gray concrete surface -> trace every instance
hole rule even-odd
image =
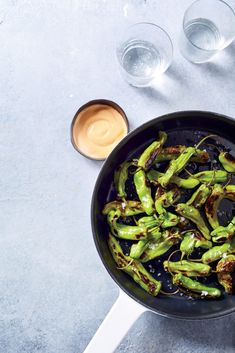
[[[119,291],[101,263],[92,240],[89,216],[91,195],[101,164],[84,159],[71,147],[69,132],[72,117],[80,105],[93,98],[107,98],[118,102],[125,110],[130,120],[131,129],[152,118],[167,112],[188,109],[198,109],[209,110],[235,116],[235,44],[233,44],[210,63],[198,66],[190,64],[180,56],[177,41],[183,13],[192,0],[163,0],[147,1],[150,10],[145,15],[147,20],[151,20],[163,26],[171,35],[175,47],[174,62],[155,89],[136,89],[125,83],[119,74],[114,52],[115,43],[124,24],[123,6],[132,1],[108,0],[0,0],[0,15],[3,21],[0,27],[0,283],[0,353],[81,353],[84,349],[116,299]],[[139,319],[118,348],[116,353],[169,353],[233,353],[235,348],[234,335],[235,316],[200,323],[171,320],[147,313]]]

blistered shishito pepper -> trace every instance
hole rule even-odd
[[[204,249],[210,249],[212,246],[212,242],[208,240],[205,239],[199,232],[195,230],[196,231],[189,231],[184,234],[184,237],[180,245],[180,250],[182,253],[182,257],[183,259],[184,255],[190,255],[194,250],[196,248],[200,247]]]
[[[131,165],[132,164],[130,161],[126,161],[122,163],[115,172],[114,177],[114,182],[116,191],[119,198],[123,198],[125,199],[127,195],[125,189],[125,185],[128,178],[128,169]]]
[[[185,276],[180,273],[173,276],[173,284],[175,284],[180,290],[185,291],[185,288],[192,296],[196,295],[196,297],[207,298],[218,298],[221,296],[221,292],[219,289],[206,286],[199,282]]]
[[[119,210],[122,216],[124,217],[137,215],[144,212],[141,202],[137,201],[127,200],[123,201],[112,201],[106,204],[102,212],[103,212],[104,215],[106,215],[112,210],[117,211],[115,210]]]
[[[184,255],[189,255],[194,251],[195,245],[197,240],[195,236],[195,233],[191,231],[190,231],[186,233],[185,232],[183,239],[180,244],[180,250],[182,253],[182,257],[184,257]]]
[[[154,141],[151,145],[147,147],[141,155],[138,161],[138,167],[140,167],[144,169],[144,170],[148,170],[150,168],[156,157],[160,152],[162,148],[162,147],[165,142],[167,138],[167,134],[164,132],[160,131],[159,134],[159,139],[158,141]]]
[[[235,201],[235,185],[227,185],[225,188],[225,198],[226,198],[232,201]]]
[[[226,227],[220,226],[213,231],[211,232],[212,240],[215,242],[225,242],[226,240],[230,240],[235,234],[235,217],[233,217],[232,221]]]
[[[207,183],[211,185],[212,185],[216,183],[222,183],[226,181],[228,176],[228,174],[226,171],[220,170],[213,170],[211,171],[204,171],[194,174],[193,173],[193,177],[197,179],[202,183]]]
[[[161,214],[158,219],[159,219],[160,225],[162,228],[166,228],[173,227],[177,225],[178,225],[179,221],[179,217],[178,216],[174,214],[169,212],[164,212],[166,213]]]
[[[186,204],[181,203],[179,204],[178,204],[176,208],[176,212],[193,222],[196,225],[198,229],[208,241],[209,240],[211,239],[210,232],[205,223],[199,211],[195,208]]]
[[[156,241],[160,239],[162,234],[159,228],[157,228],[151,231],[150,229],[149,233],[148,238],[139,241],[135,244],[132,245],[130,251],[130,257],[133,258],[137,259],[140,257],[147,247],[149,242],[153,240],[157,240]]]
[[[184,179],[177,176],[172,176],[171,181],[171,183],[183,188],[187,189],[191,189],[199,185],[200,181],[191,177]],[[147,174],[147,176],[150,182],[151,182],[158,185],[159,183],[158,179],[164,175],[164,174],[152,169]]]
[[[173,245],[178,244],[182,237],[177,228],[173,228],[169,231],[163,231],[162,236],[162,238],[158,240],[154,240],[149,242],[147,247],[141,256],[140,259],[141,262],[145,262],[149,261],[166,253]]]
[[[211,273],[211,267],[208,265],[185,260],[175,262],[173,261],[164,261],[163,266],[164,264],[164,269],[172,273],[180,273],[184,275],[189,277],[204,276],[209,276]]]
[[[218,263],[216,268],[216,272],[228,272],[230,273],[234,271],[235,269],[235,255],[231,254],[227,255],[227,256],[222,258]]]
[[[162,227],[160,228],[167,228],[177,226],[180,221],[179,217],[178,216],[174,214],[169,212],[164,212],[166,213],[162,214],[158,217],[156,215],[154,216],[145,216],[141,218],[137,221],[138,226],[144,226],[150,228],[152,228],[158,226],[158,225]]]
[[[154,162],[157,163],[165,161],[169,161],[178,158],[181,153],[183,153],[187,147],[186,146],[178,145],[176,146],[164,147],[161,151],[156,157]],[[198,149],[196,149],[195,152],[195,156],[192,156],[191,161],[193,162],[204,163],[208,162],[209,158],[209,156],[208,152]]]
[[[147,185],[147,181],[145,173],[142,169],[141,169],[134,173],[134,182],[138,196],[142,204],[144,210],[147,214],[148,215],[152,215],[154,212],[154,202],[151,195],[151,188]]]
[[[145,263],[155,258],[163,255],[164,254],[174,245],[172,241],[168,240],[158,241],[160,240],[156,241],[149,242],[147,247],[143,253],[140,258],[140,261]]]
[[[221,185],[217,184],[215,184],[212,191],[211,195],[208,198],[205,205],[205,212],[208,220],[212,228],[215,229],[220,226],[219,225],[219,224],[217,212],[219,205],[225,194],[224,189]]]
[[[219,282],[224,288],[226,293],[231,294],[232,294],[233,290],[233,284],[232,273],[234,272],[235,268],[235,255],[228,255],[220,260],[218,263],[216,268],[217,276]]]
[[[163,187],[158,187],[158,188],[155,195],[155,208],[158,214],[161,214],[166,213],[165,207],[166,208],[167,208],[171,206],[180,199],[181,194],[178,188],[177,187],[173,187],[169,190],[167,191],[162,188]]]
[[[230,243],[224,243],[223,245],[219,246],[215,246],[213,247],[203,254],[201,259],[204,264],[208,264],[212,262],[216,261],[220,259],[224,256],[226,256],[230,250]]]
[[[137,222],[137,225],[140,226],[144,226],[150,228],[154,227],[159,225],[160,222],[158,218],[153,216],[143,216],[145,217],[141,217]]]
[[[200,209],[205,203],[207,199],[211,192],[211,188],[205,184],[202,184],[193,194],[190,199],[185,203],[188,205],[190,205],[196,208],[196,209]]]
[[[164,174],[164,175],[159,178],[159,182],[161,186],[166,187],[169,183],[170,182],[172,177],[176,174],[183,170],[188,163],[191,159],[195,155],[198,148],[204,141],[210,137],[215,136],[213,135],[208,135],[201,139],[198,144],[194,147],[191,146],[186,148],[179,156],[176,160],[171,160],[167,169]]]
[[[148,235],[148,228],[144,226],[132,226],[119,223],[117,221],[120,216],[120,212],[114,211],[110,211],[107,217],[107,218],[112,234],[119,238],[131,240],[139,240],[147,237]]]
[[[220,152],[219,157],[218,157],[220,162],[223,166],[226,171],[230,172],[235,173],[235,158],[228,152]]]
[[[204,239],[199,239],[196,241],[195,248],[199,248],[199,247],[204,249],[208,249],[212,248],[212,242],[203,238]]]
[[[116,239],[111,235],[109,235],[108,244],[113,257],[119,268],[121,269],[133,278],[133,280],[137,283],[146,291],[151,295],[156,296],[159,292],[161,288],[161,282],[160,282],[153,278],[140,262],[137,261],[128,256],[125,256],[123,252],[121,247]]]
[[[160,184],[162,187],[166,187],[169,183],[174,174],[178,173],[184,169],[187,164],[195,153],[195,148],[193,147],[187,147],[177,159],[173,160],[170,161],[169,166],[165,172],[158,180]]]

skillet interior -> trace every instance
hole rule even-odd
[[[107,242],[108,228],[105,219],[102,215],[102,209],[105,203],[114,199],[115,195],[113,188],[113,178],[114,172],[118,165],[126,159],[131,158],[138,154],[150,143],[155,140],[159,130],[164,130],[169,134],[168,145],[184,144],[189,145],[197,143],[201,137],[210,134],[215,134],[219,136],[219,141],[222,146],[230,150],[235,151],[235,140],[234,135],[235,121],[230,118],[213,113],[197,111],[189,111],[187,112],[177,112],[154,119],[143,125],[131,133],[124,139],[119,144],[113,151],[103,165],[96,183],[92,199],[91,214],[92,227],[95,243],[100,256],[106,268],[112,277],[125,292],[134,299],[150,309],[164,316],[188,319],[194,319],[211,318],[225,315],[235,311],[235,296],[224,295],[222,299],[218,300],[190,300],[183,296],[175,296],[167,297],[161,295],[155,298],[151,296],[143,290],[126,274],[122,271],[118,270],[108,248]],[[159,268],[157,262],[153,264],[154,271],[153,275],[167,284],[168,276]],[[229,209],[230,215],[233,211],[231,205],[223,204],[223,209]],[[221,218],[222,224],[225,219]]]

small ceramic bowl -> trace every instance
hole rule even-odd
[[[120,118],[124,119],[122,120],[124,121],[119,120],[121,124],[125,123],[126,130],[123,134],[123,137],[118,140],[116,144],[121,141],[122,138],[126,136],[129,131],[129,123],[126,115],[122,108],[116,103],[112,101],[103,99],[97,99],[88,102],[80,107],[79,109],[76,113],[72,121],[71,126],[71,141],[73,146],[77,152],[78,152],[85,157],[94,160],[105,160],[106,158],[115,146],[108,151],[106,156],[102,158],[94,155],[90,155],[87,153],[83,151],[81,147],[79,147],[78,135],[79,127],[79,123],[81,126],[81,119],[82,115],[79,113],[82,113],[86,109],[88,112],[89,107],[93,108],[98,105],[99,106],[110,107],[114,109],[120,114]],[[84,116],[83,119],[84,121]]]

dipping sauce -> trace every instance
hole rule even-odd
[[[80,109],[74,119],[72,127],[72,141],[78,151],[87,156],[94,159],[105,159],[113,149],[128,132],[128,124],[124,112],[114,103],[110,102],[110,104],[102,103],[97,103],[93,104],[92,101]]]

